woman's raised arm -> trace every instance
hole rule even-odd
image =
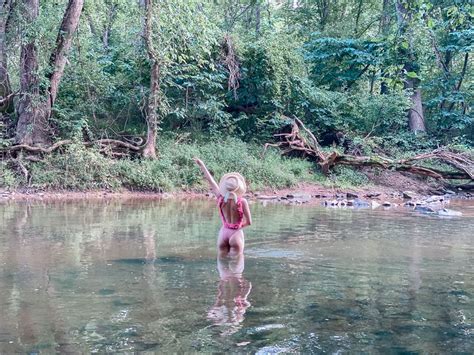
[[[213,177],[208,170],[203,161],[197,158],[193,158],[194,162],[198,165],[203,173],[206,180],[208,181],[211,188],[216,197],[220,194],[218,185],[217,184]]]

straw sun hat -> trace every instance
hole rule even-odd
[[[242,175],[236,172],[232,172],[226,174],[221,177],[219,184],[219,191],[226,201],[230,195],[234,195],[235,199],[243,195],[246,191],[246,184],[245,180]]]

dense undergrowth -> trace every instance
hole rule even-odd
[[[313,183],[328,187],[350,188],[371,185],[371,181],[363,172],[356,168],[348,166],[334,166],[328,175],[324,175],[314,162],[300,158],[283,157],[277,148],[271,148],[264,152],[261,144],[245,142],[236,137],[219,140],[209,138],[196,141],[180,142],[171,135],[164,135],[158,142],[159,159],[155,160],[144,159],[138,156],[125,159],[115,159],[102,155],[96,148],[86,147],[80,142],[69,145],[61,151],[45,155],[41,161],[35,162],[20,158],[0,161],[0,188],[10,189],[83,191],[98,190],[119,191],[125,189],[135,191],[171,192],[189,190],[204,191],[209,189],[200,171],[193,161],[193,157],[200,157],[217,179],[225,173],[231,171],[238,171],[246,177],[250,191],[257,191],[263,189],[293,187],[300,183]],[[360,154],[367,155],[381,154],[394,159],[403,159],[424,152],[430,151],[436,148],[435,142],[425,136],[409,136],[398,135],[394,136],[368,138],[364,140],[353,137],[350,145],[347,149],[357,149]],[[448,147],[454,151],[468,154],[474,158],[474,151],[469,145],[453,143]],[[449,171],[450,167],[437,162],[425,161],[423,166],[440,168]],[[328,152],[335,149],[343,153],[344,147],[329,146],[322,149]]]
[[[94,149],[86,148],[80,144],[68,146],[65,151],[49,155],[41,162],[22,162],[29,175],[27,179],[17,163],[4,161],[0,163],[0,187],[13,189],[18,188],[27,188],[35,190],[67,190],[78,191],[104,189],[116,190],[125,189],[140,191],[175,191],[192,189],[203,190],[208,188],[192,158],[197,156],[204,160],[212,173],[218,178],[223,174],[230,171],[239,171],[246,177],[250,190],[255,191],[264,188],[281,188],[294,186],[301,182],[311,182],[329,185],[355,185],[368,182],[364,175],[349,169],[338,169],[328,178],[316,169],[314,164],[303,159],[282,157],[277,150],[269,150],[263,155],[262,147],[233,138],[219,142],[197,143],[178,143],[165,139],[159,143],[159,160],[123,159],[119,160],[107,158]]]

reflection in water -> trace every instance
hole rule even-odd
[[[252,287],[251,283],[243,277],[244,265],[244,255],[241,254],[233,257],[218,257],[217,262],[217,267],[220,279],[218,286],[217,298],[213,307],[209,310],[207,318],[212,321],[214,325],[223,327],[221,335],[230,335],[238,331],[241,327],[247,309],[251,304],[247,299]]]

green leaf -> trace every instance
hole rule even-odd
[[[407,77],[412,78],[418,78],[419,80],[419,77],[417,73],[412,71],[408,72],[406,74]]]

